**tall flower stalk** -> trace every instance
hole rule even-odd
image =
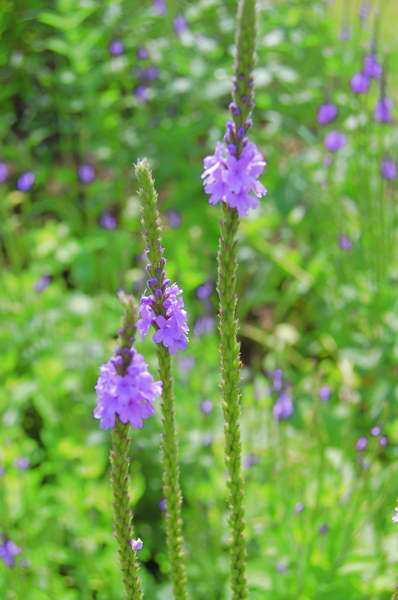
[[[186,348],[188,328],[186,322],[186,315],[180,289],[166,278],[164,252],[161,241],[161,231],[156,192],[150,167],[146,160],[140,160],[134,168],[139,185],[139,196],[142,208],[142,223],[148,263],[147,268],[149,294],[141,298],[139,329],[144,337],[151,326],[155,329],[153,339],[157,345],[157,354],[159,369],[159,375],[163,389],[161,402],[162,432],[163,489],[166,502],[166,533],[173,589],[176,600],[187,600],[189,596],[187,586],[181,512],[182,500],[180,477],[173,383],[171,368],[171,355]]]
[[[237,300],[236,288],[237,274],[237,235],[240,218],[258,205],[258,199],[267,192],[258,179],[265,166],[264,158],[255,145],[248,140],[247,133],[252,124],[251,117],[254,101],[252,72],[255,58],[256,0],[239,0],[237,23],[235,72],[233,86],[233,102],[229,105],[233,120],[228,122],[223,144],[217,144],[215,154],[204,159],[204,188],[209,197],[209,204],[223,203],[223,217],[221,222],[218,255],[218,281],[220,348],[225,442],[225,460],[228,472],[230,546],[231,562],[231,584],[233,600],[242,600],[248,597],[246,574],[247,555],[245,538],[244,483],[242,475],[240,418],[241,414],[240,373],[240,345],[238,339]]]
[[[153,381],[142,356],[137,353],[133,346],[136,328],[137,314],[133,298],[120,293],[120,298],[124,306],[125,312],[119,335],[119,346],[114,356],[101,367],[100,375],[96,386],[97,402],[94,412],[95,418],[99,419],[102,429],[112,429],[112,445],[110,458],[114,516],[114,530],[116,538],[125,591],[126,600],[142,600],[143,594],[136,551],[142,547],[142,541],[134,539],[131,503],[128,491],[128,482],[130,466],[129,450],[130,446],[130,425],[136,428],[142,428],[145,419],[154,413],[153,400],[161,394],[161,383]]]

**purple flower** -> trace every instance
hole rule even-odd
[[[356,449],[360,452],[364,451],[367,447],[368,445],[368,441],[367,437],[363,436],[361,436],[357,441],[356,445]]]
[[[174,22],[174,30],[178,37],[187,31],[187,23],[185,17],[181,15],[179,15],[175,17]]]
[[[332,103],[328,102],[323,104],[319,107],[317,118],[320,125],[326,125],[334,121],[338,114],[338,109],[336,105]]]
[[[322,535],[326,535],[329,531],[329,527],[327,523],[324,523],[319,529],[319,533]]]
[[[257,464],[258,464],[259,460],[257,456],[253,453],[249,453],[245,458],[244,460],[244,464],[243,465],[245,469],[248,469],[253,466]]]
[[[374,113],[374,120],[379,123],[391,123],[393,119],[392,118],[392,114],[393,102],[387,96],[383,96],[383,97],[379,99],[375,108]]]
[[[163,16],[166,14],[167,10],[166,4],[165,0],[153,0],[153,8],[154,12],[158,15]]]
[[[293,404],[292,400],[290,396],[287,392],[282,392],[274,405],[273,410],[273,415],[276,420],[281,421],[286,420],[292,415],[294,411]]]
[[[123,54],[124,52],[124,46],[123,42],[119,39],[115,39],[113,40],[112,40],[109,46],[109,51],[112,56],[119,56]]]
[[[341,234],[338,239],[338,245],[341,250],[346,251],[351,251],[353,246],[353,245],[352,241],[350,237],[344,234]]]
[[[6,163],[2,161],[0,161],[0,183],[4,183],[7,180],[9,173],[8,167]]]
[[[14,466],[20,470],[24,471],[28,469],[30,465],[30,462],[28,458],[24,457],[19,457],[13,461]]]
[[[396,179],[397,175],[397,163],[392,159],[388,158],[384,158],[381,162],[380,171],[381,175],[384,179],[389,180],[391,181]]]
[[[146,80],[149,81],[153,81],[158,78],[159,74],[159,70],[157,66],[155,65],[149,65],[149,66],[141,71],[141,77]]]
[[[78,167],[78,174],[79,178],[82,183],[87,184],[91,183],[95,178],[96,174],[95,169],[92,165],[88,164],[83,164]]]
[[[187,317],[182,296],[182,292],[176,284],[167,284],[163,291],[159,290],[163,296],[163,314],[155,314],[155,307],[156,301],[153,294],[141,297],[140,308],[140,318],[137,324],[137,328],[140,332],[142,337],[146,336],[151,325],[155,326],[156,330],[153,336],[154,343],[161,343],[168,349],[171,354],[175,354],[180,350],[185,350],[188,342],[188,332]]]
[[[334,130],[327,135],[324,142],[326,149],[330,152],[334,153],[338,151],[346,145],[347,141],[346,136],[342,133],[336,130]]]
[[[110,213],[106,211],[101,215],[100,222],[100,224],[103,228],[108,230],[112,230],[116,229],[117,225],[117,222],[114,216]]]
[[[161,512],[166,512],[167,502],[166,498],[161,498],[161,500],[159,502],[159,508]]]
[[[143,357],[131,348],[131,362],[124,375],[120,375],[117,370],[117,357],[111,359],[101,367],[100,374],[95,388],[97,397],[97,402],[94,412],[94,417],[100,420],[101,429],[108,429],[114,426],[116,414],[123,423],[129,423],[136,428],[142,428],[144,420],[154,414],[153,402],[161,393],[161,381],[155,382],[149,372]]]
[[[213,317],[209,315],[205,315],[198,318],[195,324],[194,328],[193,333],[195,337],[200,337],[213,331],[215,326],[215,322]]]
[[[5,471],[5,470],[4,466],[0,464],[0,477],[4,475]]]
[[[381,434],[381,430],[380,426],[373,426],[371,430],[371,435],[375,437],[377,437]]]
[[[200,409],[203,415],[207,416],[211,413],[213,409],[213,405],[212,401],[207,399],[208,400],[203,400],[200,404]]]
[[[15,565],[15,557],[19,555],[23,551],[15,543],[10,540],[8,540],[3,537],[2,542],[0,545],[0,559],[4,562],[6,566],[10,568]]]
[[[250,208],[257,208],[259,199],[266,194],[268,190],[257,180],[263,171],[266,164],[263,156],[256,146],[246,139],[239,159],[226,148],[225,144],[217,143],[215,154],[204,159],[204,171],[202,175],[205,192],[210,196],[209,203],[214,205],[222,201],[232,208],[236,208],[240,216],[246,216]]]
[[[303,502],[297,502],[294,508],[294,512],[297,514],[299,514],[303,512],[305,507]]]
[[[34,287],[34,291],[38,293],[42,293],[49,286],[51,282],[51,276],[49,275],[42,275],[36,283]]]
[[[346,41],[350,40],[351,36],[351,28],[348,24],[344,24],[341,29],[340,34],[340,38],[342,41]]]
[[[181,224],[181,216],[178,212],[174,210],[171,210],[167,212],[167,216],[170,227],[174,229],[179,227]]]
[[[16,185],[18,190],[25,192],[29,191],[32,187],[34,183],[36,178],[34,174],[30,171],[28,171],[24,173],[17,179],[17,183]]]
[[[370,14],[371,8],[371,6],[369,2],[365,2],[365,1],[361,3],[359,10],[359,17],[361,21],[367,19]]]
[[[142,549],[144,545],[143,541],[139,538],[135,539],[130,540],[130,544],[132,549],[136,552],[142,550]]]
[[[387,436],[381,436],[379,440],[379,445],[382,447],[386,447],[388,444],[388,440]]]
[[[357,94],[363,94],[368,92],[370,85],[370,81],[369,77],[362,72],[359,72],[353,76],[350,83],[352,91]]]
[[[198,287],[196,291],[196,295],[199,300],[205,300],[209,298],[213,291],[213,284],[211,281],[207,281]]]
[[[372,53],[365,56],[363,66],[363,73],[367,78],[372,79],[380,79],[382,72],[382,67],[378,61],[374,53]]]
[[[137,58],[140,60],[145,60],[149,58],[149,53],[147,49],[143,47],[139,47],[136,52]]]
[[[134,88],[133,93],[134,95],[140,103],[144,103],[148,98],[148,90],[145,86],[141,85],[139,85]]]
[[[282,369],[278,368],[277,368],[270,373],[270,378],[271,376],[273,390],[278,392],[282,390],[283,384],[283,373]]]
[[[319,392],[319,396],[321,400],[325,402],[329,400],[331,395],[331,390],[329,386],[328,385],[324,385],[320,388]]]

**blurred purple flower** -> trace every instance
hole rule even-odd
[[[18,469],[24,471],[28,469],[30,465],[30,462],[28,458],[24,457],[19,457],[13,461],[14,466]]]
[[[206,334],[210,333],[214,330],[215,324],[214,318],[209,315],[205,315],[198,318],[195,324],[193,332],[194,336],[199,337]]]
[[[294,511],[297,514],[303,513],[305,506],[303,502],[299,502],[295,504]]]
[[[181,224],[181,217],[179,213],[177,211],[173,210],[169,210],[167,213],[167,218],[171,228],[175,229],[178,228]]]
[[[338,114],[338,109],[336,105],[330,102],[326,102],[320,106],[318,112],[317,117],[319,125],[326,125],[334,121]]]
[[[259,459],[252,451],[251,453],[247,454],[244,460],[244,464],[243,465],[245,469],[248,469],[255,465],[259,463]]]
[[[363,70],[364,75],[370,79],[379,79],[382,74],[382,67],[378,61],[374,53],[366,55],[364,59]]]
[[[196,291],[196,295],[199,300],[205,300],[209,298],[213,291],[213,284],[211,281],[207,281],[198,287]]]
[[[101,215],[100,221],[100,225],[105,229],[109,230],[113,230],[117,228],[117,222],[115,217],[110,213],[106,211]]]
[[[352,240],[349,236],[345,234],[341,234],[338,239],[338,245],[341,250],[346,251],[351,251],[353,246]]]
[[[392,113],[393,103],[391,99],[386,96],[379,99],[375,108],[374,113],[374,120],[379,123],[391,123],[393,119],[392,118]]]
[[[5,564],[8,568],[12,568],[15,564],[15,557],[19,555],[23,551],[15,543],[8,539],[5,539],[3,535],[2,541],[0,545],[0,558]]]
[[[42,275],[36,283],[34,287],[34,291],[38,293],[42,293],[50,284],[51,282],[51,276],[49,275]]]
[[[270,372],[270,376],[272,383],[273,390],[278,392],[282,390],[283,384],[283,373],[282,369],[278,368]]]
[[[0,464],[0,477],[4,475],[5,471],[5,470],[4,466]]]
[[[8,167],[6,163],[2,161],[0,161],[0,183],[4,183],[7,180],[9,173]]]
[[[155,65],[149,65],[149,66],[141,71],[141,77],[147,81],[153,81],[157,79],[159,75],[159,70],[157,66]]]
[[[387,180],[391,181],[396,179],[397,175],[397,163],[392,159],[388,158],[384,158],[381,162],[380,172],[382,177]]]
[[[362,436],[357,440],[356,445],[356,449],[360,452],[364,451],[367,447],[368,445],[368,441],[367,437],[363,436]]]
[[[200,404],[200,409],[203,415],[207,416],[212,412],[213,408],[213,404],[211,400],[207,399],[208,400],[203,400]]]
[[[363,21],[369,17],[371,9],[371,6],[369,2],[365,1],[363,2],[362,2],[359,8],[359,17],[361,21]]]
[[[78,167],[78,175],[81,182],[85,184],[88,184],[94,181],[96,174],[95,169],[92,165],[88,164],[83,164]]]
[[[153,0],[153,9],[155,13],[156,14],[162,16],[166,15],[167,10],[166,1],[164,0]]]
[[[145,60],[149,58],[149,54],[148,50],[144,47],[139,47],[138,49],[137,47],[136,55],[139,60]]]
[[[327,523],[324,523],[319,529],[319,533],[322,535],[326,535],[329,531],[329,527]]]
[[[364,94],[368,92],[371,82],[368,76],[366,76],[363,72],[359,72],[353,76],[350,83],[352,91],[357,94]]]
[[[183,355],[179,357],[178,362],[178,366],[180,373],[186,375],[192,370],[195,365],[195,358],[192,356],[187,355]]]
[[[388,440],[387,436],[381,436],[379,440],[379,444],[381,447],[385,447],[388,446]]]
[[[142,549],[144,545],[143,541],[139,538],[135,539],[130,540],[130,544],[133,551],[137,552],[141,550],[143,550]]]
[[[166,512],[167,502],[166,498],[161,498],[161,500],[159,502],[159,508],[161,512]]]
[[[34,183],[36,178],[34,174],[30,171],[22,173],[18,179],[17,178],[17,183],[16,185],[18,190],[25,192],[29,191],[32,187]]]
[[[179,15],[175,17],[174,22],[174,30],[178,37],[187,31],[187,23],[185,17],[181,15]]]
[[[329,386],[327,385],[322,385],[319,391],[319,396],[321,400],[325,402],[329,400],[331,396],[331,390]]]
[[[342,41],[346,41],[350,40],[351,36],[351,28],[348,24],[344,24],[341,29],[340,34],[340,38]]]
[[[371,435],[375,437],[377,437],[381,434],[381,430],[380,426],[373,426],[371,430]]]
[[[329,133],[326,137],[324,143],[327,150],[334,153],[338,151],[346,145],[347,140],[345,135],[339,131],[336,130]]]
[[[279,573],[285,573],[288,569],[288,565],[286,561],[279,561],[276,565],[276,569],[278,572]]]
[[[294,411],[292,399],[286,390],[285,392],[282,392],[274,405],[273,410],[273,415],[276,420],[281,421],[286,420],[291,417]]]
[[[112,40],[109,46],[109,51],[112,56],[119,56],[123,54],[124,52],[124,43],[119,39],[116,39]]]
[[[148,98],[148,91],[146,87],[142,85],[139,85],[134,88],[133,93],[139,102],[144,103]]]

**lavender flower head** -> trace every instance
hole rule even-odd
[[[47,289],[51,282],[51,276],[49,275],[42,275],[38,280],[35,285],[34,287],[34,291],[38,293],[41,293]]]
[[[13,461],[14,466],[18,469],[24,471],[28,469],[30,465],[30,462],[28,458],[26,457],[19,457]]]
[[[200,337],[213,331],[215,327],[215,323],[214,318],[210,315],[204,315],[199,317],[195,324],[193,333],[195,337]]]
[[[322,385],[319,391],[319,396],[322,401],[326,402],[330,399],[331,395],[331,390],[329,386],[327,385]]]
[[[356,449],[360,452],[362,452],[367,448],[368,444],[368,440],[365,436],[361,436],[357,441],[356,445]]]
[[[123,42],[119,39],[113,39],[110,44],[109,47],[109,51],[112,56],[119,56],[123,54],[124,52],[124,46]]]
[[[83,164],[78,167],[78,174],[79,178],[82,183],[87,184],[91,183],[95,178],[95,169],[92,165],[88,164]]]
[[[165,0],[153,0],[153,9],[156,15],[163,16],[166,14],[167,10],[166,4]]]
[[[382,177],[387,180],[392,181],[396,179],[397,175],[397,164],[393,159],[389,158],[385,158],[381,161],[380,172]]]
[[[376,79],[374,80],[380,79],[383,70],[381,64],[377,60],[376,56],[373,52],[364,57],[363,69],[363,73],[367,78],[372,79]]]
[[[338,114],[338,109],[336,105],[330,102],[326,102],[320,106],[318,111],[317,118],[319,125],[326,125],[334,121]]]
[[[10,568],[15,565],[15,557],[19,555],[23,551],[15,543],[10,540],[3,537],[2,542],[0,545],[0,559],[4,562],[6,566]]]
[[[143,339],[147,334],[152,324],[156,330],[153,336],[153,341],[158,344],[162,343],[169,351],[172,355],[181,350],[185,350],[188,342],[188,332],[187,317],[182,296],[182,292],[176,284],[171,284],[167,282],[163,291],[158,287],[153,294],[141,297],[139,314],[140,318],[137,324],[137,328],[140,332]],[[158,314],[157,307],[157,302],[158,290],[163,297],[162,306],[162,314]]]
[[[117,228],[117,223],[116,219],[112,214],[107,211],[105,211],[101,216],[100,221],[100,225],[105,229],[109,230],[113,230]]]
[[[353,76],[350,83],[352,91],[357,94],[364,94],[368,92],[370,85],[370,80],[368,76],[363,72],[359,72]]]
[[[148,50],[144,47],[139,47],[136,52],[137,58],[140,60],[145,60],[149,58],[149,54]]]
[[[379,99],[375,108],[374,115],[374,120],[379,123],[391,123],[393,119],[392,118],[392,113],[393,103],[391,99],[386,96]]]
[[[338,151],[346,145],[347,141],[346,136],[342,133],[336,130],[329,133],[326,137],[324,143],[326,149],[330,152],[334,153]]]
[[[130,540],[130,543],[132,550],[136,552],[142,550],[142,549],[144,545],[143,541],[139,538],[135,539]]]
[[[6,163],[2,161],[0,161],[0,183],[4,183],[7,180],[9,173],[8,167]]]
[[[214,155],[209,156],[204,159],[204,171],[202,175],[205,192],[210,196],[209,203],[213,205],[217,204],[221,201],[226,203],[231,208],[236,208],[240,216],[247,216],[249,209],[258,207],[258,199],[262,197],[267,193],[266,189],[258,180],[266,165],[264,158],[258,148],[246,138],[243,145],[243,149],[239,157],[235,156],[235,146],[230,144],[226,147],[224,143],[217,143]]]
[[[179,15],[175,17],[174,22],[174,30],[177,36],[180,36],[187,31],[188,27],[187,28],[187,23],[185,17],[181,15]]]
[[[294,411],[293,404],[291,397],[285,390],[280,395],[273,408],[273,415],[276,420],[281,421],[286,420],[292,415]]]
[[[119,374],[117,368],[122,361],[120,355],[111,359],[101,367],[100,375],[95,388],[97,397],[97,402],[94,412],[94,417],[100,420],[101,429],[108,429],[114,427],[117,415],[122,423],[129,423],[135,428],[143,428],[143,421],[155,413],[153,402],[161,393],[161,381],[155,382],[149,372],[143,357],[133,349],[123,349],[131,354],[131,361],[124,375]]]
[[[211,400],[207,399],[208,400],[203,400],[200,404],[200,409],[203,415],[207,416],[212,412],[213,408],[213,404]]]
[[[206,300],[209,298],[213,291],[213,283],[210,281],[206,281],[206,282],[202,284],[198,287],[196,291],[196,295],[199,300]]]
[[[30,190],[34,184],[34,183],[36,179],[35,175],[30,171],[24,173],[17,179],[17,183],[16,185],[18,190],[24,192],[26,192]]]
[[[338,239],[338,245],[341,250],[346,251],[351,251],[353,246],[352,240],[349,236],[345,234],[341,234]]]

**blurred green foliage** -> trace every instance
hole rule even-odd
[[[235,1],[168,2],[167,16],[157,15],[149,1],[3,0],[0,16],[0,118],[1,160],[8,164],[9,176],[0,186],[1,285],[0,438],[0,530],[23,549],[12,570],[0,563],[0,597],[9,600],[120,600],[122,592],[111,525],[111,501],[108,471],[109,436],[93,421],[94,387],[100,364],[112,354],[120,316],[116,293],[119,287],[141,293],[145,276],[138,207],[131,167],[137,157],[148,155],[154,165],[164,222],[168,272],[183,287],[193,333],[187,354],[176,357],[177,400],[190,580],[194,598],[227,598],[227,552],[222,420],[219,402],[217,333],[215,329],[196,335],[204,317],[215,317],[216,293],[204,302],[196,297],[197,286],[215,278],[219,211],[208,205],[200,184],[201,162],[224,133],[232,72]],[[376,87],[364,103],[350,93],[348,81],[359,68],[364,46],[372,38],[372,16],[361,25],[353,9],[349,16],[353,37],[344,43],[339,39],[340,13],[336,21],[323,2],[310,0],[261,1],[253,138],[266,154],[268,196],[257,213],[241,224],[240,309],[243,368],[243,431],[246,462],[250,599],[256,600],[296,598],[300,600],[383,600],[390,597],[397,573],[398,537],[391,522],[398,482],[397,342],[398,300],[395,291],[398,265],[392,240],[384,246],[377,215],[385,215],[394,232],[396,188],[378,177],[379,159],[386,153],[396,156],[396,128],[375,129],[369,117],[377,97]],[[137,533],[146,544],[140,555],[148,599],[171,599],[160,502],[162,498],[159,459],[160,420],[156,417],[133,435],[131,488]],[[345,129],[350,143],[329,169],[325,169],[321,132],[315,114],[328,89],[340,108],[338,127]],[[276,423],[271,414],[276,397],[267,374],[281,367],[294,399],[295,414],[288,422]],[[388,61],[390,94],[396,89],[397,54],[390,50]],[[37,176],[31,191],[18,191],[17,178],[29,170]],[[80,181],[78,168],[87,163],[96,169],[93,182]],[[336,242],[342,232],[353,237],[353,251],[344,253]],[[184,13],[188,31],[176,36],[172,19]],[[388,437],[388,447],[368,433],[376,423]],[[125,51],[119,56],[110,55],[111,41],[122,40]],[[153,368],[155,364],[151,342],[139,345]],[[204,398],[213,400],[214,410],[206,417],[199,409]],[[361,454],[355,449],[359,436],[368,436],[368,447]],[[322,402],[318,393],[323,385],[331,387],[331,400]],[[158,75],[149,82],[142,69],[158,68]],[[136,49],[147,48],[150,58],[139,60]],[[29,459],[29,469],[17,468],[21,456]],[[104,216],[113,217],[115,229],[104,227]],[[145,102],[136,96],[139,85],[145,86]],[[390,27],[382,10],[380,32]],[[380,50],[389,45],[380,33]]]

